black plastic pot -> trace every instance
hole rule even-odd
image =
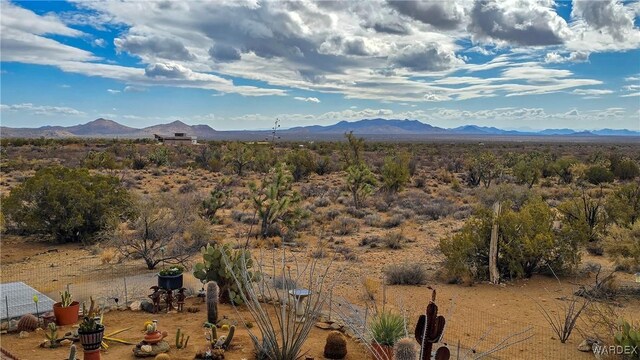
[[[168,276],[158,275],[158,287],[163,289],[170,290],[175,290],[179,289],[183,287],[183,273],[178,275]]]
[[[100,348],[104,335],[104,326],[100,325],[100,328],[94,331],[86,332],[79,330],[78,331],[79,338],[84,350],[87,351],[96,350]]]

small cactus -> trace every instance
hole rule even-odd
[[[38,328],[39,322],[37,318],[33,315],[32,314],[28,314],[23,316],[19,319],[17,326],[17,330],[20,331],[33,331]]]
[[[229,329],[229,331],[225,340],[223,344],[222,345],[222,349],[227,350],[229,347],[233,339],[235,330],[235,326],[233,325],[231,325]]]
[[[190,337],[188,335],[185,340],[185,334],[183,333],[181,333],[181,329],[179,327],[176,334],[176,347],[177,349],[181,349],[186,348],[187,345]]]
[[[328,334],[325,345],[324,350],[324,357],[328,359],[344,359],[347,354],[347,343],[344,337],[339,331],[333,331]]]
[[[75,343],[70,346],[68,360],[76,360],[76,351],[77,351]]]
[[[419,355],[416,344],[414,340],[410,338],[403,338],[396,343],[394,347],[394,358],[397,360],[418,360]]]
[[[211,281],[207,283],[206,302],[207,300],[207,318],[209,323],[216,324],[218,320],[218,309],[219,293],[219,289],[218,285],[215,281]]]

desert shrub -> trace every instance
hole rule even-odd
[[[492,181],[498,177],[501,171],[501,166],[495,155],[490,152],[484,152],[473,155],[467,162],[467,183],[472,186],[478,186],[481,182],[485,187],[489,187]]]
[[[422,265],[420,264],[414,264],[405,263],[401,264],[394,264],[387,267],[383,271],[387,285],[422,285],[427,283],[427,275]]]
[[[207,243],[210,237],[208,226],[196,213],[197,200],[194,196],[186,195],[159,195],[154,197],[146,196],[139,199],[135,202],[136,216],[131,218],[126,224],[115,226],[107,233],[112,240],[114,246],[118,248],[119,252],[126,257],[142,258],[149,269],[154,269],[160,262],[175,263],[184,263],[203,246]]]
[[[3,212],[5,216],[8,229],[16,230],[24,234],[36,234],[48,236],[57,242],[85,242],[91,240],[96,234],[105,229],[111,220],[130,214],[130,206],[131,200],[129,194],[121,185],[117,177],[91,174],[87,169],[72,169],[61,167],[52,167],[39,170],[35,175],[13,189],[9,195],[2,200]]]
[[[321,156],[316,162],[315,172],[319,175],[324,175],[333,172],[333,167],[331,158],[327,156]]]
[[[179,187],[178,192],[182,194],[190,193],[195,191],[197,190],[197,186],[194,183],[188,182]]]
[[[376,227],[381,227],[383,222],[381,216],[378,214],[369,214],[364,217],[364,222],[367,226]]]
[[[169,151],[167,147],[162,146],[157,148],[153,152],[149,154],[148,158],[149,162],[153,163],[154,165],[159,167],[162,166],[168,166],[170,163],[170,158]]]
[[[401,153],[394,156],[386,156],[381,170],[382,180],[382,189],[394,193],[399,191],[409,182],[411,177],[409,165],[410,161],[409,153]]]
[[[331,200],[329,198],[325,197],[320,197],[315,200],[313,204],[316,207],[326,207],[330,205],[331,204]]]
[[[531,197],[531,191],[528,187],[509,184],[500,184],[496,186],[488,189],[478,189],[476,192],[476,196],[481,204],[486,207],[491,207],[496,202],[502,202],[509,201],[511,205],[518,209]]]
[[[584,178],[590,183],[597,185],[604,183],[608,183],[613,182],[614,178],[613,174],[610,170],[603,166],[599,165],[595,165],[586,169],[584,173]]]
[[[326,216],[327,220],[331,221],[337,218],[342,213],[337,209],[329,209],[325,214],[325,218]]]
[[[383,240],[384,244],[387,248],[395,250],[403,248],[404,244],[406,241],[406,239],[402,233],[403,232],[397,231],[393,231],[386,234]]]
[[[383,227],[388,229],[400,226],[404,221],[405,217],[401,214],[394,214],[383,223]]]
[[[573,181],[574,175],[572,171],[572,167],[579,162],[575,158],[571,157],[564,157],[557,159],[554,163],[550,165],[550,172],[558,176],[563,183],[568,184]]]
[[[634,182],[620,186],[614,192],[607,197],[605,207],[608,217],[617,224],[624,226],[630,226],[637,222],[640,217],[640,182]]]
[[[640,168],[636,162],[631,159],[623,159],[616,163],[615,166],[612,162],[612,171],[615,177],[621,180],[630,180],[634,179],[640,175]]]
[[[618,267],[627,269],[631,271],[640,271],[640,222],[636,222],[631,228],[627,228],[616,225],[613,225],[609,230],[604,242],[604,247],[605,251],[615,262]]]
[[[231,215],[232,220],[245,224],[251,225],[252,224],[254,225],[258,223],[258,219],[257,218],[254,214],[237,210],[232,210]]]
[[[223,157],[222,153],[219,147],[211,145],[205,146],[200,146],[200,153],[195,156],[195,162],[200,168],[208,170],[214,172],[219,172],[222,168],[224,164],[222,157]]]
[[[368,246],[372,248],[374,248],[379,247],[382,242],[383,242],[382,238],[376,235],[368,235],[361,239],[359,243],[359,246]]]
[[[564,202],[559,205],[558,209],[562,215],[561,221],[562,225],[562,235],[573,242],[586,243],[597,243],[604,230],[606,223],[605,213],[603,203],[603,198],[599,196],[595,197],[584,191],[580,195],[576,195],[570,200]]]
[[[347,261],[357,261],[357,256],[353,251],[351,248],[344,246],[340,246],[335,248],[336,253],[337,253],[343,256],[343,258]]]
[[[525,185],[529,188],[536,184],[542,175],[542,172],[544,164],[543,160],[540,155],[536,153],[521,155],[512,167],[513,175],[515,176],[517,183]]]
[[[558,237],[553,230],[554,214],[548,206],[539,198],[532,198],[525,203],[518,212],[505,205],[497,218],[491,209],[481,207],[473,217],[468,220],[457,234],[441,240],[440,249],[446,258],[445,266],[449,274],[459,278],[472,277],[478,279],[488,279],[489,247],[492,227],[495,220],[498,225],[498,268],[502,277],[516,278],[527,277],[550,266],[557,272],[565,272],[574,269],[579,262],[578,243]]]
[[[287,153],[285,160],[293,177],[293,181],[297,182],[308,177],[316,168],[316,161],[314,155],[307,149],[297,149]]]
[[[341,216],[333,221],[331,225],[332,232],[337,235],[348,235],[356,233],[359,229],[358,222],[354,219],[350,217],[345,216]]]
[[[111,153],[104,151],[89,151],[84,158],[82,163],[84,167],[91,169],[116,169],[118,166],[116,162],[115,157]]]

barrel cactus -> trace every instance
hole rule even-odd
[[[403,338],[396,343],[394,347],[394,358],[397,360],[417,360],[419,355],[417,347],[414,339],[408,338]]]
[[[347,352],[347,343],[344,337],[339,331],[333,331],[328,334],[325,345],[324,350],[324,357],[328,359],[345,359]]]

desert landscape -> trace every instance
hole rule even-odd
[[[199,274],[203,246],[229,244],[229,251],[248,251],[261,278],[226,280],[258,289],[265,284],[275,289],[306,288],[318,296],[306,311],[317,311],[299,354],[322,359],[326,337],[332,326],[346,335],[349,359],[373,357],[371,344],[381,341],[372,330],[377,317],[392,313],[404,320],[399,338],[411,336],[435,289],[440,313],[446,317],[446,329],[435,346],[446,346],[458,358],[587,359],[594,356],[591,344],[614,344],[621,319],[632,325],[640,321],[640,286],[637,282],[639,188],[637,143],[593,144],[524,142],[386,143],[368,141],[348,132],[342,142],[204,142],[197,145],[171,146],[149,141],[69,139],[62,140],[2,139],[2,283],[21,281],[59,302],[59,292],[69,289],[77,301],[88,303],[91,296],[104,308],[105,333],[130,328],[116,337],[134,345],[142,339],[144,322],[155,318],[171,340],[178,328],[191,337],[187,348],[169,350],[172,359],[192,359],[206,344],[207,304],[198,294],[210,278]],[[84,193],[82,177],[99,177],[118,190],[107,200],[117,211],[108,216],[109,208],[101,205],[107,219],[82,236],[75,237],[88,226],[61,217],[56,225],[42,199],[50,202],[51,209],[79,205],[70,200],[76,192]],[[233,307],[234,299],[220,295],[220,313],[239,329],[224,357],[230,359],[253,358],[255,351],[249,332],[263,338],[262,328],[245,324],[258,322],[247,303],[253,295],[267,311],[278,311],[279,304],[258,291]],[[159,272],[177,264],[184,266],[185,307],[197,310],[152,314],[127,309],[130,304],[147,298]],[[2,333],[2,348],[20,359],[64,357],[68,348],[41,349],[46,327],[30,336],[14,331]],[[498,224],[497,284],[491,284],[488,255],[492,224]],[[113,342],[101,355],[108,359],[133,358],[132,346]],[[39,202],[37,213],[27,216],[24,210],[34,201]],[[316,268],[313,281],[306,278],[310,263]],[[96,197],[111,195],[105,184]],[[72,328],[59,326],[59,336]],[[280,295],[290,308],[289,296]],[[495,217],[494,204],[502,207]],[[588,344],[586,353],[577,349]]]

